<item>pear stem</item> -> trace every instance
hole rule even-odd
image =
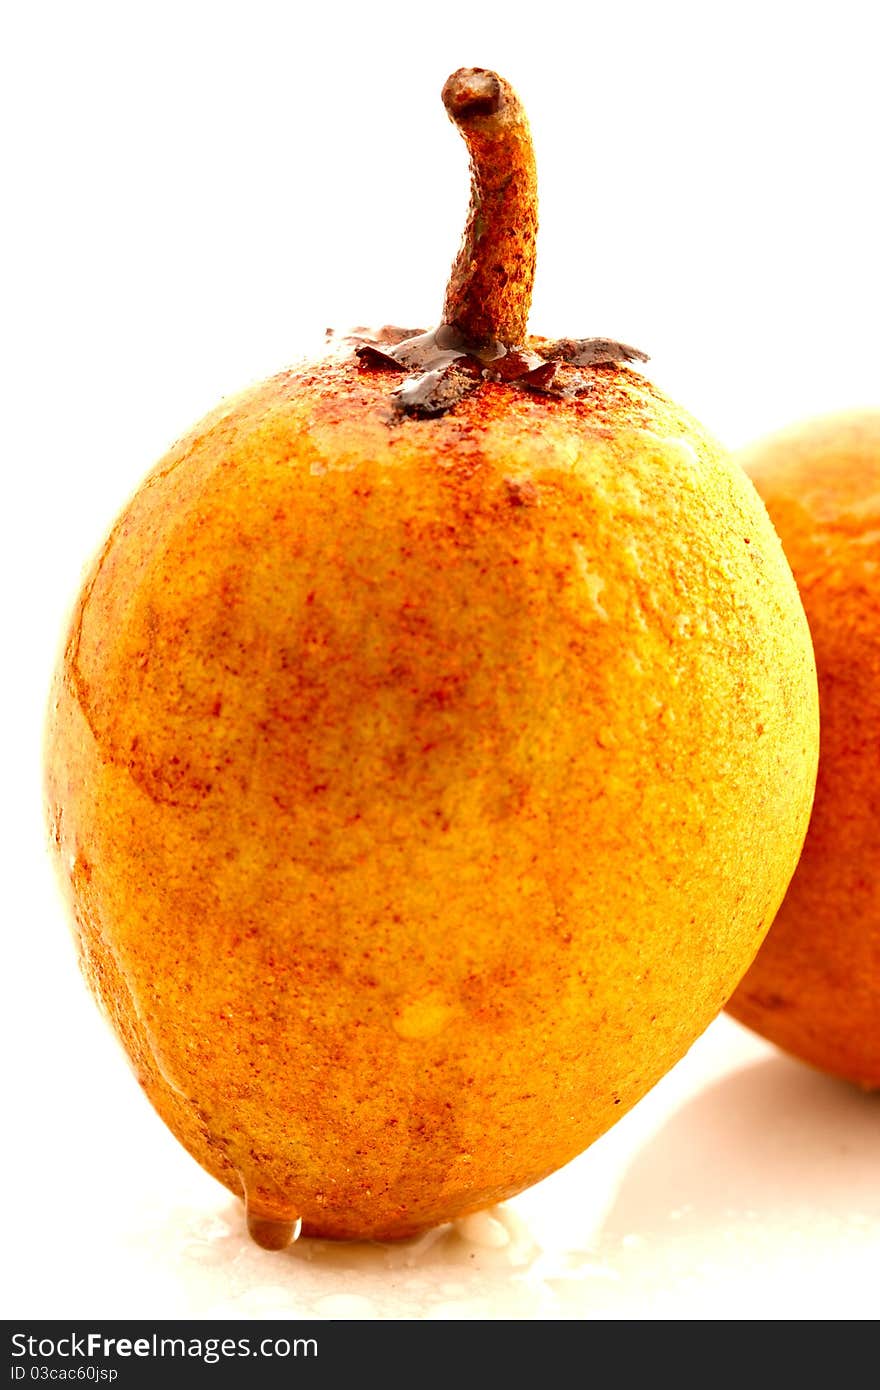
[[[521,346],[525,339],[535,271],[537,220],[537,182],[532,140],[523,107],[510,85],[492,71],[464,67],[448,77],[441,95],[448,114],[463,136],[470,155],[471,201],[461,247],[451,270],[444,303],[443,322],[454,326],[474,347],[499,343],[508,349]]]

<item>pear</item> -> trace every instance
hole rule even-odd
[[[817,761],[817,689],[809,631],[783,548],[751,483],[700,425],[627,364],[644,355],[608,339],[526,337],[537,223],[533,151],[522,106],[506,81],[483,69],[461,69],[447,81],[442,98],[472,157],[472,206],[438,329],[360,334],[224,403],[158,462],[111,529],[77,600],[52,690],[45,768],[50,836],[87,978],[154,1107],[195,1159],[244,1201],[257,1242],[280,1249],[300,1232],[339,1238],[402,1238],[509,1197],[577,1156],[643,1096],[719,1013],[757,950],[788,885],[807,828]]]
[[[739,456],[768,506],[799,585],[814,643],[818,672],[822,741],[814,808],[802,856],[771,932],[729,1006],[732,1014],[774,1043],[817,1068],[869,1088],[880,1088],[880,741],[880,410],[853,410],[803,422],[755,443]]]

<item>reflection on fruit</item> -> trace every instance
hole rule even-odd
[[[621,362],[641,354],[603,339],[525,340],[535,229],[534,168],[525,120],[512,90],[492,73],[464,69],[447,82],[443,99],[472,151],[475,203],[437,332],[364,334],[321,361],[281,374],[220,407],[160,461],[115,524],[79,596],[54,688],[48,738],[46,799],[86,976],[110,1018],[152,1103],[198,1162],[246,1200],[251,1231],[262,1244],[281,1247],[300,1230],[332,1237],[400,1237],[496,1202],[554,1171],[606,1130],[676,1061],[721,1008],[757,949],[789,882],[808,822],[818,745],[815,675],[807,625],[780,543],[751,484],[697,423]]]
[[[812,632],[818,671],[822,725],[821,752],[814,809],[801,861],[768,939],[730,1004],[733,1015],[783,1048],[819,1068],[869,1087],[880,1087],[880,411],[860,411],[810,421],[769,438],[747,450],[741,458],[765,500],[796,576]]]

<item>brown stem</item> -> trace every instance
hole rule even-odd
[[[468,342],[480,347],[497,341],[509,349],[524,343],[534,281],[537,225],[537,185],[533,148],[525,112],[511,86],[492,71],[465,67],[452,74],[444,85],[441,98],[452,121],[457,125],[467,145],[471,163],[471,202],[462,244],[450,274],[442,320],[455,326]]]

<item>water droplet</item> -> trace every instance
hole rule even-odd
[[[392,1020],[392,1025],[396,1033],[402,1038],[408,1040],[430,1038],[440,1033],[448,1024],[457,1012],[455,1005],[451,1003],[438,991],[432,991],[422,996],[401,1001]]]
[[[393,1250],[388,1252],[387,1261],[392,1266],[402,1263],[406,1267],[415,1267],[436,1243],[446,1236],[449,1227],[441,1226],[432,1228],[410,1241],[397,1245]]]
[[[302,1218],[288,1220],[262,1217],[248,1211],[247,1216],[248,1232],[255,1243],[264,1249],[274,1251],[282,1250],[298,1239],[302,1228]]]
[[[194,1223],[194,1238],[209,1241],[221,1240],[236,1234],[237,1227],[216,1213],[210,1213]]]
[[[220,1242],[212,1240],[204,1240],[194,1239],[186,1242],[182,1248],[182,1252],[185,1258],[205,1267],[224,1265],[229,1263],[230,1255]]]
[[[510,1234],[501,1221],[486,1211],[481,1211],[462,1218],[454,1224],[460,1236],[471,1243],[485,1249],[501,1249],[510,1244]]]
[[[364,1296],[355,1294],[331,1294],[318,1298],[315,1307],[319,1315],[329,1319],[338,1319],[342,1320],[375,1318],[377,1310],[372,1300]]]
[[[235,1302],[238,1308],[249,1316],[256,1318],[287,1318],[300,1315],[302,1310],[297,1305],[294,1290],[278,1285],[258,1285],[247,1290],[242,1294],[236,1297]]]

